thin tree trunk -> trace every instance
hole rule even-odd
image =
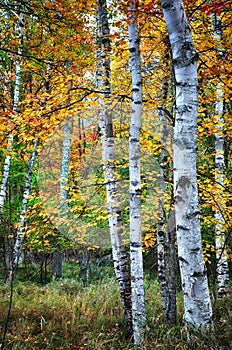
[[[4,257],[6,272],[6,276],[8,276],[8,272],[9,274],[12,258],[12,254],[13,238],[11,238],[13,236],[11,231],[10,233],[10,239],[7,233],[7,229],[6,224],[3,220],[2,225],[3,229],[5,233],[4,236]],[[6,196],[6,200],[7,202],[7,198]],[[12,229],[10,230],[12,231]]]
[[[52,265],[52,273],[55,279],[59,280],[62,276],[63,261],[63,257],[62,253],[60,249],[60,247],[57,247],[55,251],[53,252]]]
[[[141,237],[141,187],[140,164],[140,133],[141,125],[142,103],[142,82],[140,56],[140,42],[138,30],[138,0],[131,0],[128,9],[128,30],[129,38],[130,60],[130,65],[132,80],[132,110],[130,126],[129,147],[129,162],[130,184],[130,250],[131,272],[132,307],[133,325],[133,331],[134,343],[141,346],[143,338],[144,327],[146,318],[146,312],[144,298],[143,264]]]
[[[161,143],[162,147],[161,152],[159,185],[159,199],[158,210],[157,235],[158,257],[158,276],[162,300],[162,304],[164,313],[164,323],[175,324],[176,320],[176,287],[175,264],[176,259],[175,248],[175,217],[171,202],[170,205],[169,213],[166,213],[165,206],[165,198],[167,190],[166,186],[167,180],[167,165],[168,153],[167,149],[169,140],[173,138],[169,134],[172,126],[168,127],[167,118],[165,111],[165,105],[168,93],[168,87],[170,71],[169,65],[170,57],[169,39],[168,37],[164,39],[166,44],[164,55],[163,64],[164,76],[162,86],[162,106],[159,112],[161,128]]]
[[[67,119],[63,128],[64,133],[63,140],[63,144],[62,159],[60,173],[60,217],[62,229],[62,232],[66,232],[65,226],[67,225],[66,221],[68,218],[68,206],[67,202],[68,196],[68,191],[67,187],[68,183],[68,173],[69,169],[71,145],[71,141],[70,137],[72,133],[73,125],[72,127],[73,120]],[[60,250],[61,248],[58,244],[53,254],[53,275],[58,279],[62,277],[62,271],[63,255]]]
[[[158,276],[161,293],[162,300],[162,304],[164,315],[164,319],[165,323],[172,324],[176,324],[176,272],[176,266],[175,261],[176,261],[175,238],[175,217],[174,210],[170,209],[166,225],[161,219],[157,226],[157,233],[158,255]]]
[[[109,109],[109,104],[107,100],[110,96],[110,59],[109,57],[110,51],[109,28],[107,15],[106,0],[97,0],[98,8],[97,21],[98,29],[97,33],[98,37],[98,43],[99,49],[97,53],[97,87],[104,90],[104,98],[98,98],[100,108],[99,115],[99,134],[101,139],[102,153],[102,166],[106,188],[107,206],[113,258],[115,272],[122,301],[123,301],[125,314],[127,322],[127,330],[128,334],[132,334],[132,317],[131,294],[130,278],[128,260],[126,249],[123,240],[123,229],[121,213],[121,203],[117,179],[115,143],[114,139],[112,115]]]
[[[0,223],[5,200],[6,196],[6,192],[8,179],[10,171],[11,158],[11,154],[13,146],[14,137],[12,133],[8,139],[8,146],[7,148],[8,154],[5,159],[4,166],[2,181],[0,193]],[[17,59],[15,71],[15,87],[14,92],[13,107],[13,111],[14,113],[18,113],[18,107],[20,92],[20,84],[21,66],[21,62],[20,55]],[[23,16],[22,14],[19,14],[18,19],[18,29],[17,29],[19,33],[18,36],[20,43],[20,45],[23,37],[23,29],[24,25]],[[20,54],[21,53],[19,49],[19,56]]]
[[[63,130],[64,130],[63,142],[63,146],[62,161],[60,175],[60,197],[61,213],[63,210],[64,214],[67,210],[68,188],[67,190],[68,179],[68,175],[70,159],[71,143],[71,136],[73,128],[73,122],[70,118],[66,120]]]
[[[11,154],[13,145],[13,135],[11,135],[8,140],[8,146],[7,148],[8,154],[5,159],[4,166],[2,181],[0,193],[0,221],[1,223],[2,213],[6,196],[7,184],[10,171],[11,158]]]
[[[12,260],[10,264],[10,268],[8,274],[8,282],[11,282],[12,279],[21,257],[22,252],[23,236],[23,231],[25,223],[25,217],[27,209],[28,202],[29,196],[31,190],[32,174],[34,165],[36,160],[38,142],[38,138],[34,144],[34,149],[31,155],[28,165],[28,169],[23,197],[22,204],[21,212],[20,213],[20,217],[16,233],[16,239],[15,241]]]
[[[225,234],[224,230],[225,222],[223,214],[225,206],[225,202],[223,198],[224,186],[224,172],[225,166],[224,147],[223,126],[224,122],[223,117],[223,94],[222,85],[223,84],[219,83],[216,92],[217,96],[217,100],[215,106],[215,113],[217,117],[217,121],[219,126],[217,126],[218,131],[215,135],[215,180],[217,188],[216,192],[218,196],[218,204],[219,208],[215,212],[215,217],[216,221],[215,232],[216,257],[217,261],[217,283],[218,297],[220,298],[228,295],[229,291],[229,276],[228,259],[226,249],[226,241]],[[221,22],[219,18],[214,14],[213,20],[214,28],[214,38],[218,41],[217,45],[218,57],[220,63],[220,55],[222,54],[220,48],[222,33],[221,26]]]
[[[167,323],[171,324],[175,324],[177,315],[176,304],[176,260],[177,262],[176,253],[176,249],[175,245],[176,241],[175,213],[173,208],[171,207],[167,220],[166,229],[166,244],[167,248],[166,253],[166,277],[167,281],[166,290],[167,290],[166,295],[167,295],[165,309],[164,318]],[[171,206],[174,204],[171,202]]]
[[[197,59],[197,55],[193,45],[190,31],[182,0],[161,0],[164,15],[172,49],[172,55],[176,84],[176,114],[174,132],[173,166],[174,170],[174,196],[175,206],[176,228],[178,247],[178,253],[182,283],[182,287],[184,302],[184,321],[188,324],[194,327],[206,327],[210,325],[212,320],[212,311],[206,272],[204,263],[200,227],[200,214],[198,200],[198,196],[196,174],[196,147],[197,143],[196,138],[198,106],[198,93],[197,68],[196,63]]]

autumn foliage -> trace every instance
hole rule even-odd
[[[63,250],[81,246],[98,248],[102,242],[94,239],[94,231],[99,230],[105,238],[107,234],[107,211],[105,207],[105,195],[104,180],[100,164],[99,134],[97,125],[98,99],[104,92],[96,88],[96,55],[97,47],[95,18],[96,14],[96,3],[91,1],[74,1],[70,0],[48,1],[31,0],[33,1],[1,1],[0,88],[0,146],[1,174],[3,174],[4,159],[9,153],[7,142],[9,135],[14,135],[10,176],[7,188],[7,197],[2,215],[1,240],[7,249],[12,249],[18,223],[28,164],[35,140],[39,139],[38,156],[34,172],[24,231],[25,237],[25,250],[43,253],[53,252],[58,241]],[[215,278],[215,254],[214,231],[216,223],[214,214],[217,209],[223,213],[228,257],[231,258],[231,214],[232,210],[231,181],[231,144],[232,140],[231,99],[232,92],[231,63],[231,1],[185,1],[185,5],[198,56],[199,100],[198,139],[198,179],[204,254],[210,275]],[[167,191],[165,195],[164,216],[167,216],[172,206],[172,153],[171,144],[175,110],[173,69],[170,55],[166,55],[167,37],[163,15],[158,1],[141,0],[138,9],[143,87],[143,117],[141,133],[142,165],[142,189],[143,243],[145,254],[156,247],[156,237],[158,177],[162,146],[158,114],[163,102],[162,97],[166,94],[165,107],[169,130],[170,146],[167,153],[166,165],[168,169]],[[122,216],[125,227],[125,242],[128,243],[128,167],[129,112],[131,100],[131,88],[127,31],[127,1],[111,1],[108,10],[111,29],[110,37],[111,81],[111,95],[108,102],[110,111],[113,115],[114,129],[117,150],[117,174],[122,194]],[[62,151],[63,126],[66,118],[73,118],[74,127],[71,139],[71,157],[67,181],[69,213],[63,223],[59,215],[59,175]],[[219,131],[224,139],[225,154],[224,185],[223,190],[215,181],[214,150],[214,135]],[[13,108],[16,68],[20,63],[21,69],[20,99],[17,113]],[[223,120],[219,120],[215,111],[217,99],[217,88],[220,83],[223,94]],[[220,42],[214,37],[213,16],[220,18],[222,33]],[[19,36],[17,30],[19,13],[23,14],[23,37]],[[109,241],[106,237],[105,247],[109,248]],[[65,236],[60,227],[65,227]]]

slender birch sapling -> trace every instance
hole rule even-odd
[[[128,30],[129,38],[130,60],[130,66],[132,81],[132,108],[130,124],[129,147],[129,165],[130,197],[130,250],[131,272],[132,313],[133,319],[133,331],[134,343],[140,345],[142,344],[143,333],[146,317],[144,298],[143,264],[141,237],[141,187],[140,164],[140,133],[141,125],[142,103],[142,81],[140,55],[140,42],[138,28],[138,1],[136,0],[129,1],[128,14]]]
[[[223,215],[225,210],[225,199],[223,198],[224,186],[224,182],[225,159],[223,129],[224,122],[223,117],[223,88],[222,84],[223,78],[221,77],[220,81],[217,86],[216,91],[216,95],[215,112],[217,120],[216,126],[218,131],[214,136],[215,138],[215,180],[218,196],[217,202],[218,206],[215,212],[216,225],[215,226],[215,244],[216,248],[217,270],[217,287],[218,297],[220,298],[228,295],[229,291],[229,273],[228,260],[226,248],[226,239],[224,230],[225,224],[225,220]],[[214,37],[216,41],[218,58],[219,62],[222,54],[221,46],[222,32],[222,26],[221,21],[215,12],[213,16],[214,32]]]
[[[97,20],[97,38],[98,42],[97,61],[97,88],[103,90],[103,97],[98,97],[99,107],[99,119],[98,123],[99,133],[101,139],[102,157],[102,168],[106,185],[106,192],[108,216],[111,240],[113,260],[115,273],[124,307],[125,314],[127,322],[127,330],[128,334],[132,334],[132,319],[131,296],[131,291],[129,270],[128,259],[125,245],[123,241],[123,228],[121,212],[121,202],[118,184],[116,164],[116,156],[114,135],[113,128],[112,112],[110,110],[109,98],[111,93],[110,74],[110,50],[109,27],[106,0],[97,0],[98,7]]]

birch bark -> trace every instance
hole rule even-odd
[[[174,196],[175,206],[176,228],[178,247],[178,254],[182,283],[182,287],[184,302],[184,321],[188,324],[194,327],[205,327],[209,326],[212,320],[212,311],[203,256],[200,229],[200,217],[196,176],[196,139],[198,104],[198,93],[197,68],[196,64],[197,58],[197,54],[194,48],[190,31],[182,0],[161,0],[161,3],[171,44],[172,54],[176,84],[176,112],[174,132],[173,164],[174,170]]]
[[[13,146],[14,137],[12,133],[8,139],[8,154],[5,159],[4,166],[2,181],[0,193],[0,222],[6,196],[6,192],[8,179],[10,171],[11,158],[11,154]],[[21,61],[20,56],[18,56],[16,63],[15,72],[15,85],[14,92],[13,107],[13,111],[14,113],[18,113],[18,106],[20,94],[20,85],[21,65]],[[18,37],[21,47],[23,36],[23,30],[24,26],[23,15],[19,13],[18,18],[18,27],[17,29],[18,33]],[[19,55],[20,55],[21,51],[20,49],[19,51]]]
[[[166,186],[167,180],[167,166],[168,148],[170,148],[170,139],[172,140],[172,136],[170,137],[170,130],[173,126],[168,126],[165,106],[168,92],[170,70],[169,66],[170,54],[169,42],[168,38],[165,38],[166,47],[165,48],[163,62],[163,67],[164,73],[162,85],[162,105],[159,112],[159,116],[161,128],[161,158],[160,165],[159,188],[158,220],[157,225],[157,239],[158,261],[158,277],[160,288],[165,322],[171,324],[175,324],[176,320],[176,288],[175,263],[176,259],[175,238],[175,218],[174,211],[172,208],[173,203],[170,203],[169,214],[165,208],[165,198],[167,190]]]
[[[8,274],[8,280],[9,284],[12,281],[14,273],[19,263],[21,256],[22,252],[23,234],[23,230],[25,223],[25,217],[27,209],[28,202],[29,196],[31,190],[32,174],[34,165],[36,160],[38,142],[37,138],[34,144],[34,149],[31,155],[28,165],[28,169],[23,197],[22,204],[21,212],[20,213],[20,217],[16,233],[16,238],[14,246],[13,254],[13,258],[10,264],[10,268]]]
[[[216,90],[217,100],[215,106],[215,112],[217,120],[216,126],[217,124],[218,133],[215,134],[215,180],[217,188],[218,198],[217,202],[219,207],[215,212],[216,225],[215,228],[215,244],[216,248],[217,270],[217,283],[218,297],[220,298],[228,295],[229,291],[229,275],[228,260],[226,248],[226,240],[224,230],[225,222],[223,214],[225,206],[223,197],[224,181],[225,158],[224,153],[224,147],[223,126],[224,122],[223,117],[223,89],[222,83],[219,83]],[[214,30],[214,37],[217,42],[217,46],[218,58],[220,62],[221,48],[222,30],[221,23],[220,19],[214,14],[213,18]]]
[[[97,85],[98,89],[103,90],[103,98],[98,99],[100,109],[99,114],[99,119],[98,124],[102,150],[102,166],[106,188],[107,207],[112,249],[114,268],[122,301],[123,301],[125,314],[127,322],[127,330],[128,334],[132,334],[132,319],[131,296],[131,291],[129,270],[127,253],[123,239],[123,227],[121,213],[121,203],[117,179],[117,171],[115,162],[116,158],[115,143],[114,139],[112,115],[109,109],[109,103],[107,100],[110,96],[111,91],[110,78],[110,53],[109,26],[108,22],[106,0],[98,0],[97,27],[98,48],[97,57]]]
[[[130,125],[129,150],[130,206],[130,250],[131,272],[131,285],[133,328],[133,335],[135,344],[141,345],[143,337],[143,329],[145,324],[146,316],[144,297],[143,264],[141,237],[141,187],[140,164],[140,133],[141,125],[142,103],[142,81],[140,55],[140,42],[138,28],[138,0],[131,0],[129,3],[130,7],[128,7],[128,30],[129,38],[130,60],[130,65],[132,81],[132,111]]]

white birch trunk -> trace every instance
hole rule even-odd
[[[6,192],[8,179],[10,171],[11,158],[11,154],[13,146],[13,142],[14,138],[12,133],[8,139],[8,146],[7,148],[8,154],[5,159],[4,166],[3,174],[0,193],[0,223],[5,200],[6,196]],[[13,112],[17,113],[18,111],[18,105],[20,93],[20,84],[21,66],[20,57],[18,57],[17,60],[15,71],[15,87],[14,91],[13,108]],[[19,27],[18,29],[19,33],[18,37],[20,42],[22,40],[23,34],[23,25],[24,27],[23,17],[21,13],[18,18],[18,23]],[[20,54],[20,49],[19,52]]]
[[[123,301],[125,314],[127,322],[127,332],[131,335],[132,329],[131,289],[128,261],[125,245],[123,241],[123,227],[121,213],[121,201],[119,193],[116,164],[115,166],[116,156],[114,137],[112,115],[107,109],[108,105],[107,100],[110,96],[110,60],[109,56],[110,50],[109,29],[106,4],[105,0],[97,0],[98,8],[97,21],[98,29],[97,27],[98,43],[99,49],[97,53],[97,88],[104,90],[103,98],[98,99],[100,108],[99,115],[99,120],[98,124],[102,150],[102,166],[106,188],[107,207],[113,258],[115,272],[122,301]]]
[[[146,312],[144,298],[143,264],[141,237],[141,206],[140,202],[141,192],[140,161],[140,133],[141,125],[142,103],[142,82],[140,56],[140,49],[138,27],[138,1],[132,0],[130,9],[128,7],[128,30],[129,38],[130,60],[130,65],[132,80],[132,110],[130,126],[129,147],[129,162],[130,184],[130,250],[131,272],[132,313],[133,319],[133,331],[134,343],[140,345],[143,339],[143,330],[146,318]]]
[[[217,96],[217,100],[215,106],[215,112],[217,119],[218,127],[218,133],[215,134],[215,180],[217,188],[216,191],[218,194],[218,198],[217,202],[219,207],[215,212],[216,225],[215,228],[215,244],[216,248],[217,270],[217,283],[218,297],[220,298],[228,295],[229,291],[229,276],[228,259],[226,249],[226,240],[224,230],[225,222],[223,214],[225,207],[223,196],[224,188],[224,174],[225,164],[224,149],[223,126],[224,122],[223,117],[223,96],[222,85],[223,84],[219,83],[216,92]],[[222,33],[221,30],[221,22],[215,13],[213,18],[214,30],[214,37],[218,42],[217,46],[219,60],[220,58],[220,45]]]
[[[31,155],[28,165],[28,170],[26,178],[25,186],[22,203],[22,207],[21,209],[19,221],[16,233],[16,238],[14,246],[12,263],[11,261],[10,265],[10,269],[8,273],[8,282],[11,282],[15,271],[19,263],[21,256],[22,252],[23,236],[23,231],[25,223],[25,217],[27,209],[28,202],[29,196],[31,190],[32,174],[34,165],[36,160],[38,142],[38,138],[34,144],[34,149]]]
[[[70,159],[71,143],[71,136],[73,127],[72,124],[72,120],[67,119],[65,124],[64,127],[63,146],[62,159],[60,175],[60,196],[61,212],[66,210],[68,195],[68,191],[67,187],[68,181],[68,175]]]
[[[11,153],[13,145],[13,135],[11,135],[8,140],[8,146],[7,148],[8,154],[5,158],[3,173],[1,186],[0,195],[0,223],[1,221],[2,213],[6,196],[7,184],[10,170],[11,158]]]
[[[197,59],[197,55],[193,45],[190,31],[183,4],[181,0],[161,0],[162,7],[169,36],[172,50],[172,54],[176,84],[176,114],[174,132],[174,148],[173,153],[175,214],[176,222],[176,230],[178,246],[178,253],[182,283],[182,287],[184,302],[184,321],[188,324],[194,327],[205,327],[209,326],[212,320],[212,311],[206,272],[204,264],[200,228],[200,216],[198,200],[198,195],[196,175],[196,147],[197,143],[196,139],[198,104],[198,93],[197,68],[196,63]]]

